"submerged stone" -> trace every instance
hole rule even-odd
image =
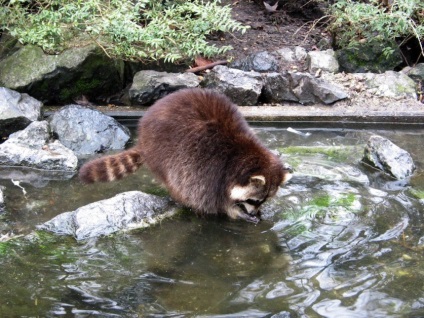
[[[363,162],[367,163],[374,167],[387,173],[399,180],[404,179],[412,175],[415,168],[411,155],[406,151],[385,138],[377,135],[373,135],[369,139],[364,151]]]
[[[119,194],[111,198],[89,204],[71,212],[65,212],[59,215],[39,226],[38,229],[49,231],[61,235],[71,235],[79,240],[108,235],[118,231],[128,230],[145,227],[156,223],[164,218],[169,217],[176,213],[177,209],[169,199],[147,194],[139,191],[132,191]]]

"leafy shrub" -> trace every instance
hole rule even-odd
[[[340,47],[352,47],[357,45],[362,42],[367,42],[378,41],[382,43],[392,43],[396,40],[403,39],[404,42],[415,37],[420,44],[421,54],[424,54],[423,46],[424,34],[424,1],[420,0],[397,0],[389,1],[373,0],[365,1],[341,0],[335,2],[330,8],[331,19],[329,28],[335,37],[336,44]],[[385,52],[388,55],[392,53],[392,48],[387,46]],[[392,3],[386,6],[382,3]]]
[[[207,44],[206,36],[213,32],[246,31],[245,27],[231,18],[231,12],[229,6],[221,7],[217,1],[204,2],[199,0],[189,1],[127,0],[89,0],[85,1],[77,0],[0,0],[0,29],[8,30],[10,34],[24,44],[34,44],[39,46],[49,53],[56,53],[70,47],[95,43],[102,48],[109,57],[138,61],[155,60],[161,59],[173,62],[185,58],[199,55],[210,56],[222,53],[231,48],[227,46],[218,47]]]

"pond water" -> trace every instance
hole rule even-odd
[[[165,195],[145,169],[121,182],[83,186],[74,178],[66,181],[44,181],[36,178],[30,182],[13,183],[7,179],[0,180],[0,185],[5,186],[6,210],[0,217],[0,269],[0,317],[281,317],[424,317],[424,165],[423,128],[367,130],[357,129],[299,129],[300,135],[283,128],[256,127],[257,135],[272,149],[277,149],[295,169],[294,177],[263,210],[263,221],[257,225],[220,219],[202,219],[185,210],[172,218],[150,228],[78,242],[73,239],[35,231],[35,227],[62,212],[74,210],[82,205],[126,191],[138,189],[150,193]],[[418,171],[409,181],[396,181],[359,163],[366,142],[373,132],[386,137],[412,154]],[[5,238],[12,233],[15,237],[9,241]]]

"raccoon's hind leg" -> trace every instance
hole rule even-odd
[[[103,182],[107,182],[120,179],[136,171],[143,163],[142,156],[139,150],[135,148],[130,149],[120,153],[103,157],[87,162],[80,168],[79,175],[80,180],[85,183]]]

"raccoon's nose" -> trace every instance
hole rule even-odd
[[[294,171],[294,170],[291,165],[290,165],[286,163],[285,163],[283,167],[284,168],[282,169],[288,173],[293,173]]]

